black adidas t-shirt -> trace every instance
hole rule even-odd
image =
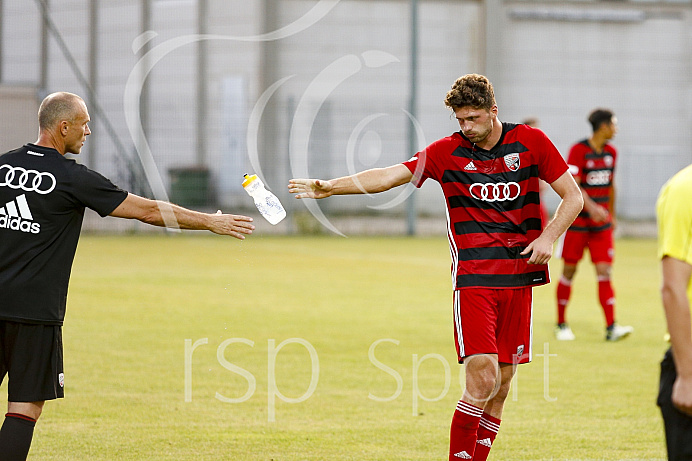
[[[103,216],[107,216],[125,200],[127,192],[120,189],[103,176],[63,156],[54,149],[29,144],[0,156],[0,319],[20,322],[61,325],[64,319],[69,279],[86,206]]]

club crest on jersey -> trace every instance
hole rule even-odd
[[[520,158],[519,153],[512,153],[505,156],[504,157],[504,161],[506,165],[509,170],[514,172],[518,170],[520,167]]]
[[[604,163],[608,168],[612,167],[613,163],[613,157],[610,155],[605,155],[603,159]]]

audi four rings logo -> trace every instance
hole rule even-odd
[[[521,191],[519,184],[515,182],[511,182],[507,183],[488,183],[484,184],[480,183],[475,183],[471,184],[469,191],[472,197],[478,200],[489,202],[512,201],[516,199],[520,195]]]
[[[43,195],[52,192],[55,188],[57,183],[56,179],[51,173],[25,169],[21,167],[15,167],[5,164],[0,166],[0,186],[6,186],[15,189],[20,189],[27,192],[35,192]]]

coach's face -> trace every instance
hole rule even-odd
[[[65,153],[79,154],[83,146],[87,136],[91,133],[88,125],[90,118],[85,104],[81,100],[76,109],[75,115],[71,121],[67,121],[65,127]]]
[[[462,132],[472,143],[482,145],[491,133],[497,116],[497,106],[494,106],[490,109],[483,109],[466,106],[456,109],[454,112]]]

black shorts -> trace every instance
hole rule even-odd
[[[666,353],[661,364],[661,371],[659,392],[657,403],[661,410],[664,423],[668,456],[669,461],[692,461],[692,418],[676,409],[672,403],[672,390],[677,374],[671,350],[669,349]]]
[[[64,384],[62,326],[19,323],[0,320],[0,384],[9,374],[8,391],[8,402],[32,402],[64,398]]]

